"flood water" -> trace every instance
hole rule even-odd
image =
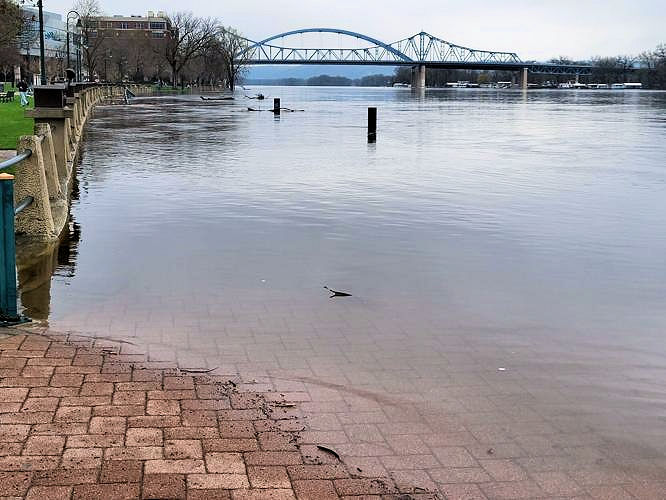
[[[423,96],[399,89],[265,87],[249,90],[266,94],[267,101],[250,101],[240,91],[235,102],[205,102],[195,96],[137,98],[129,106],[99,106],[88,124],[78,172],[78,193],[72,204],[71,238],[22,274],[22,301],[28,315],[47,321],[53,330],[121,338],[149,347],[152,356],[254,377],[280,390],[308,392],[302,409],[317,423],[334,414],[319,430],[344,432],[329,441],[351,460],[365,461],[354,425],[378,426],[384,439],[380,444],[398,455],[386,426],[399,421],[413,426],[403,433],[426,444],[446,467],[434,447],[448,445],[443,436],[464,433],[475,447],[515,445],[514,458],[530,473],[537,457],[561,455],[572,468],[612,463],[628,474],[666,474],[666,92],[428,90]],[[378,106],[378,136],[375,144],[366,142],[367,106]],[[275,96],[296,113],[247,112],[247,106],[269,109]],[[351,298],[329,299],[323,285],[353,294]],[[46,269],[55,271],[50,283],[42,278]]]

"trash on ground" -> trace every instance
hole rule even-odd
[[[331,449],[321,445],[317,445],[317,448],[320,450],[328,453],[331,454],[339,460],[342,461],[340,455],[335,451]]]
[[[219,367],[213,367],[215,368],[207,369],[202,368],[200,369],[194,369],[180,368],[179,371],[186,373],[209,373],[217,369]]]
[[[324,286],[323,288],[329,291],[331,294],[329,298],[338,297],[348,297],[353,296],[349,293],[334,290],[329,288],[328,286]]]

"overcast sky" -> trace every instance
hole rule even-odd
[[[666,0],[421,0],[417,2],[405,0],[246,0],[218,1],[214,0],[99,0],[106,14],[145,14],[148,10],[172,12],[178,10],[191,10],[199,15],[219,17],[225,24],[236,27],[249,38],[257,40],[288,30],[311,27],[332,27],[361,32],[387,42],[398,40],[423,30],[453,43],[479,49],[514,51],[523,59],[543,60],[560,55],[581,59],[596,55],[634,54],[666,42]],[[45,10],[65,13],[72,6],[72,0],[44,0]]]

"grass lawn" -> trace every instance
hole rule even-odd
[[[24,118],[24,112],[25,108],[21,108],[18,93],[17,93],[13,102],[0,102],[0,149],[15,149],[17,144],[18,137],[24,135],[29,135],[33,133],[34,125],[34,120],[31,118]],[[31,97],[28,108],[32,108],[34,104]]]

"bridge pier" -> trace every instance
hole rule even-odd
[[[411,85],[412,89],[425,89],[426,85],[426,66],[422,64],[417,66],[413,66],[411,69]]]
[[[521,72],[521,77],[520,82],[522,91],[523,90],[527,90],[528,88],[528,68],[524,67]]]

